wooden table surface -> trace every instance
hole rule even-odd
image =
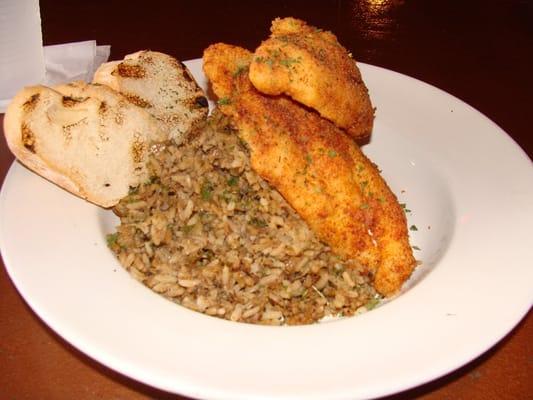
[[[94,39],[100,44],[111,44],[111,59],[118,59],[129,53],[147,48],[168,53],[182,60],[199,57],[206,46],[219,40],[252,49],[267,35],[270,21],[277,16],[294,16],[336,33],[341,43],[350,50],[358,61],[374,64],[415,77],[434,85],[462,99],[492,119],[510,135],[531,158],[533,153],[533,135],[531,119],[533,103],[533,2],[526,0],[472,0],[468,1],[436,0],[270,1],[255,2],[235,1],[98,1],[74,2],[41,0],[41,9],[44,44],[51,44]],[[0,399],[184,399],[132,380],[99,364],[72,347],[39,320],[17,293],[4,269],[0,267]],[[450,374],[430,383],[387,398],[397,400],[419,398],[428,400],[447,399],[533,399],[533,318],[530,314],[502,341],[482,356]],[[0,146],[0,178],[2,182],[13,159],[7,149],[2,135]]]

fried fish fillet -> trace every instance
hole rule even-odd
[[[328,119],[357,139],[369,136],[372,131],[374,112],[367,90],[355,61],[344,47],[339,44],[334,34],[308,25],[303,21],[292,18],[276,19],[272,22],[270,38],[264,41],[256,50],[250,66],[249,76],[252,83],[260,92],[271,95],[285,94],[299,102],[318,111],[323,117]]]
[[[252,86],[247,73],[253,54],[242,48],[219,43],[206,48],[203,58],[205,73],[219,99],[218,104],[221,111],[232,118],[242,140],[247,143],[250,149],[252,167],[280,193],[308,224],[313,231],[339,255],[357,260],[375,273],[374,287],[385,296],[394,295],[409,276],[415,264],[408,238],[405,215],[395,196],[385,183],[374,164],[366,158],[351,138],[331,123],[288,98],[280,96],[274,97],[261,94]]]

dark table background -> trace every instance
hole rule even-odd
[[[270,21],[277,16],[293,16],[335,33],[341,43],[353,53],[356,60],[380,66],[412,76],[434,85],[462,99],[489,117],[507,132],[531,158],[533,153],[533,132],[531,120],[533,104],[533,2],[526,0],[452,0],[248,1],[62,1],[40,0],[44,45],[95,39],[99,44],[111,44],[111,60],[142,49],[150,49],[165,52],[182,60],[201,57],[203,49],[213,42],[225,42],[253,49],[268,35]],[[41,322],[18,295],[4,269],[0,267],[0,399],[183,399],[134,381],[104,367],[73,348]],[[530,313],[510,334],[492,349],[467,365],[433,382],[387,398],[393,400],[420,398],[428,400],[447,399],[514,399],[533,399],[533,318]],[[7,148],[2,135],[0,142],[0,183],[13,159]]]

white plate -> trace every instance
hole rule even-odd
[[[14,163],[6,178],[0,197],[0,245],[7,271],[26,302],[51,327],[73,345],[100,362],[128,376],[162,389],[191,396],[224,399],[295,398],[322,399],[374,397],[393,393],[427,382],[463,365],[495,344],[518,323],[533,303],[533,274],[531,250],[533,243],[533,168],[530,160],[514,142],[491,121],[461,101],[420,81],[377,67],[361,64],[361,69],[378,112],[372,142],[363,149],[379,165],[392,188],[411,211],[408,224],[418,226],[412,233],[412,244],[422,249],[415,254],[424,262],[401,296],[370,312],[357,317],[310,326],[292,327],[267,327],[234,323],[195,313],[165,300],[128,276],[105,245],[105,234],[112,231],[117,221],[111,213],[84,202]],[[188,63],[195,76],[205,85],[199,59]]]

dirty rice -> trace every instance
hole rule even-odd
[[[321,243],[279,194],[250,169],[248,150],[225,119],[216,113],[208,119],[206,127],[191,135],[187,142],[178,146],[172,143],[157,146],[148,163],[152,178],[145,184],[135,188],[114,209],[121,221],[116,233],[108,235],[108,243],[122,265],[134,277],[159,294],[190,309],[234,321],[275,325],[313,323],[327,316],[347,316],[371,308],[377,301],[377,296],[371,285],[371,276],[353,261],[342,261]]]

